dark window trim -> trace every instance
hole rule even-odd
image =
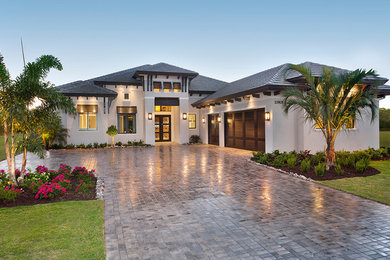
[[[125,119],[127,122],[127,116],[129,115],[133,115],[133,123],[134,121],[133,131],[132,133],[124,132],[120,132],[117,134],[135,134],[137,133],[136,126],[137,126],[136,119],[136,113],[117,113],[117,127],[119,132],[120,130],[120,116],[126,116]],[[127,126],[129,125],[125,124],[125,131],[129,130],[127,128]]]

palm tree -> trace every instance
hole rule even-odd
[[[43,144],[46,149],[49,149],[53,143],[54,142],[62,143],[66,143],[66,139],[68,136],[68,129],[61,126],[61,119],[57,113],[54,113],[51,115],[43,121],[41,121],[39,127],[38,126],[38,131],[42,139]]]
[[[63,109],[72,114],[76,111],[72,100],[64,96],[55,89],[51,83],[45,80],[49,71],[52,69],[62,70],[62,65],[58,59],[50,55],[44,55],[32,62],[27,63],[22,72],[15,80],[11,80],[10,76],[4,63],[2,55],[0,53],[0,107],[1,119],[4,130],[5,147],[10,178],[12,182],[16,183],[15,176],[15,156],[17,145],[15,141],[15,134],[18,130],[22,135],[22,139],[19,145],[23,150],[23,158],[21,172],[22,180],[24,176],[24,172],[27,160],[27,150],[42,155],[42,144],[38,137],[38,129],[39,123],[43,121],[58,110]],[[11,138],[11,145],[9,142],[9,134]]]
[[[294,88],[285,90],[283,94],[284,98],[283,105],[285,113],[292,109],[302,109],[305,113],[305,119],[314,123],[322,132],[327,145],[325,153],[326,157],[327,170],[335,164],[335,140],[340,131],[345,128],[353,120],[360,116],[363,109],[368,108],[371,113],[371,122],[375,119],[378,108],[375,101],[376,95],[374,90],[367,85],[362,83],[363,78],[369,75],[376,76],[376,73],[372,70],[367,71],[359,69],[351,72],[341,73],[335,73],[334,70],[324,66],[322,76],[316,77],[312,74],[311,70],[302,65],[290,65],[287,70],[294,70],[300,73],[305,79],[308,90],[304,91]]]
[[[18,110],[16,114],[18,125],[18,129],[23,135],[23,143],[27,144],[28,140],[32,133],[36,133],[40,122],[44,121],[59,109],[64,109],[71,113],[76,112],[72,100],[59,93],[50,82],[46,81],[46,77],[51,69],[63,70],[60,62],[56,57],[49,55],[44,55],[31,62],[27,63],[22,73],[15,79],[16,95],[21,105],[18,106]],[[26,165],[28,145],[23,146],[23,158],[21,172],[22,179]],[[39,147],[35,147],[31,150],[37,151]]]

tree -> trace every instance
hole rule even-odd
[[[48,117],[44,120],[40,122],[38,128],[38,132],[40,136],[42,139],[43,145],[45,149],[49,149],[54,142],[63,143],[65,143],[68,136],[68,129],[62,127],[61,123],[61,119],[57,113],[53,113]]]
[[[114,140],[114,136],[118,134],[119,132],[116,127],[115,125],[110,125],[112,126],[109,126],[107,131],[106,132],[108,135],[112,137],[112,144],[114,147],[115,143]]]
[[[15,184],[15,152],[16,150],[15,137],[16,130],[22,134],[22,140],[18,145],[23,151],[23,158],[21,170],[21,176],[23,180],[27,158],[27,151],[38,153],[38,155],[43,155],[41,142],[39,142],[38,128],[40,123],[49,117],[58,110],[63,109],[71,113],[75,113],[75,108],[72,100],[58,92],[50,82],[46,81],[47,75],[51,69],[62,70],[62,66],[59,60],[53,56],[49,55],[44,55],[32,62],[27,63],[22,72],[14,81],[10,80],[9,74],[6,68],[1,55],[0,72],[3,81],[0,95],[2,99],[0,101],[0,107],[4,130],[5,146],[10,177]],[[8,135],[11,135],[11,143],[9,146]]]
[[[307,91],[302,91],[297,88],[288,89],[283,93],[284,97],[283,105],[285,113],[292,109],[302,109],[305,113],[305,119],[314,123],[322,132],[327,145],[325,153],[326,156],[327,170],[335,164],[335,140],[340,131],[348,124],[359,116],[362,117],[361,111],[366,108],[371,112],[371,122],[375,119],[378,108],[375,101],[376,95],[374,90],[366,84],[362,84],[362,79],[368,75],[377,76],[373,70],[368,71],[359,69],[354,71],[345,73],[335,73],[334,70],[324,66],[322,76],[316,77],[312,74],[311,70],[301,65],[290,65],[288,69],[294,70],[302,74],[306,81]]]

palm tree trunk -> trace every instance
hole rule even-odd
[[[327,142],[327,146],[325,155],[326,157],[326,170],[328,170],[335,165],[336,158],[335,153],[335,143],[333,139],[328,137]]]
[[[114,139],[114,135],[112,138],[112,146],[114,147],[115,146]]]
[[[23,157],[21,171],[21,184],[25,183],[24,182],[25,171],[26,167],[27,157],[27,149],[28,148],[24,147],[23,152]],[[25,143],[26,143],[28,136],[28,132],[25,136]]]
[[[42,134],[42,138],[43,144],[46,150],[48,149],[47,146],[46,139]]]
[[[16,181],[14,175],[11,174],[11,167],[12,169],[11,162],[9,145],[8,132],[8,125],[6,120],[5,119],[3,124],[4,128],[4,135],[5,149],[7,161],[8,166],[8,170],[10,173],[10,177],[12,182],[14,182]],[[13,180],[12,178],[13,176]]]
[[[14,123],[12,119],[11,124],[11,141],[10,158],[11,162],[10,162],[9,175],[11,179],[11,180],[14,184],[18,184],[16,183],[15,168],[15,140],[14,127]]]

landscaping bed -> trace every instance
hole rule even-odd
[[[358,177],[365,177],[375,175],[380,173],[380,171],[370,166],[370,160],[390,160],[389,149],[385,148],[381,148],[377,150],[370,148],[370,149],[351,152],[341,151],[336,153],[336,163],[335,167],[332,167],[326,172],[325,154],[321,152],[314,154],[312,154],[308,151],[299,152],[281,153],[277,150],[272,153],[254,152],[251,160],[261,164],[270,166],[288,172],[292,172],[310,179],[319,181]]]
[[[18,179],[20,183],[19,185],[12,185],[5,170],[0,171],[0,207],[9,207],[42,204],[64,201],[69,201],[92,200],[96,199],[96,188],[97,178],[95,177],[94,170],[89,171],[84,167],[75,167],[73,170],[69,165],[61,164],[58,170],[50,170],[44,166],[39,166],[32,172],[27,172],[23,182],[20,177]],[[20,176],[20,172],[18,170],[16,176]]]

